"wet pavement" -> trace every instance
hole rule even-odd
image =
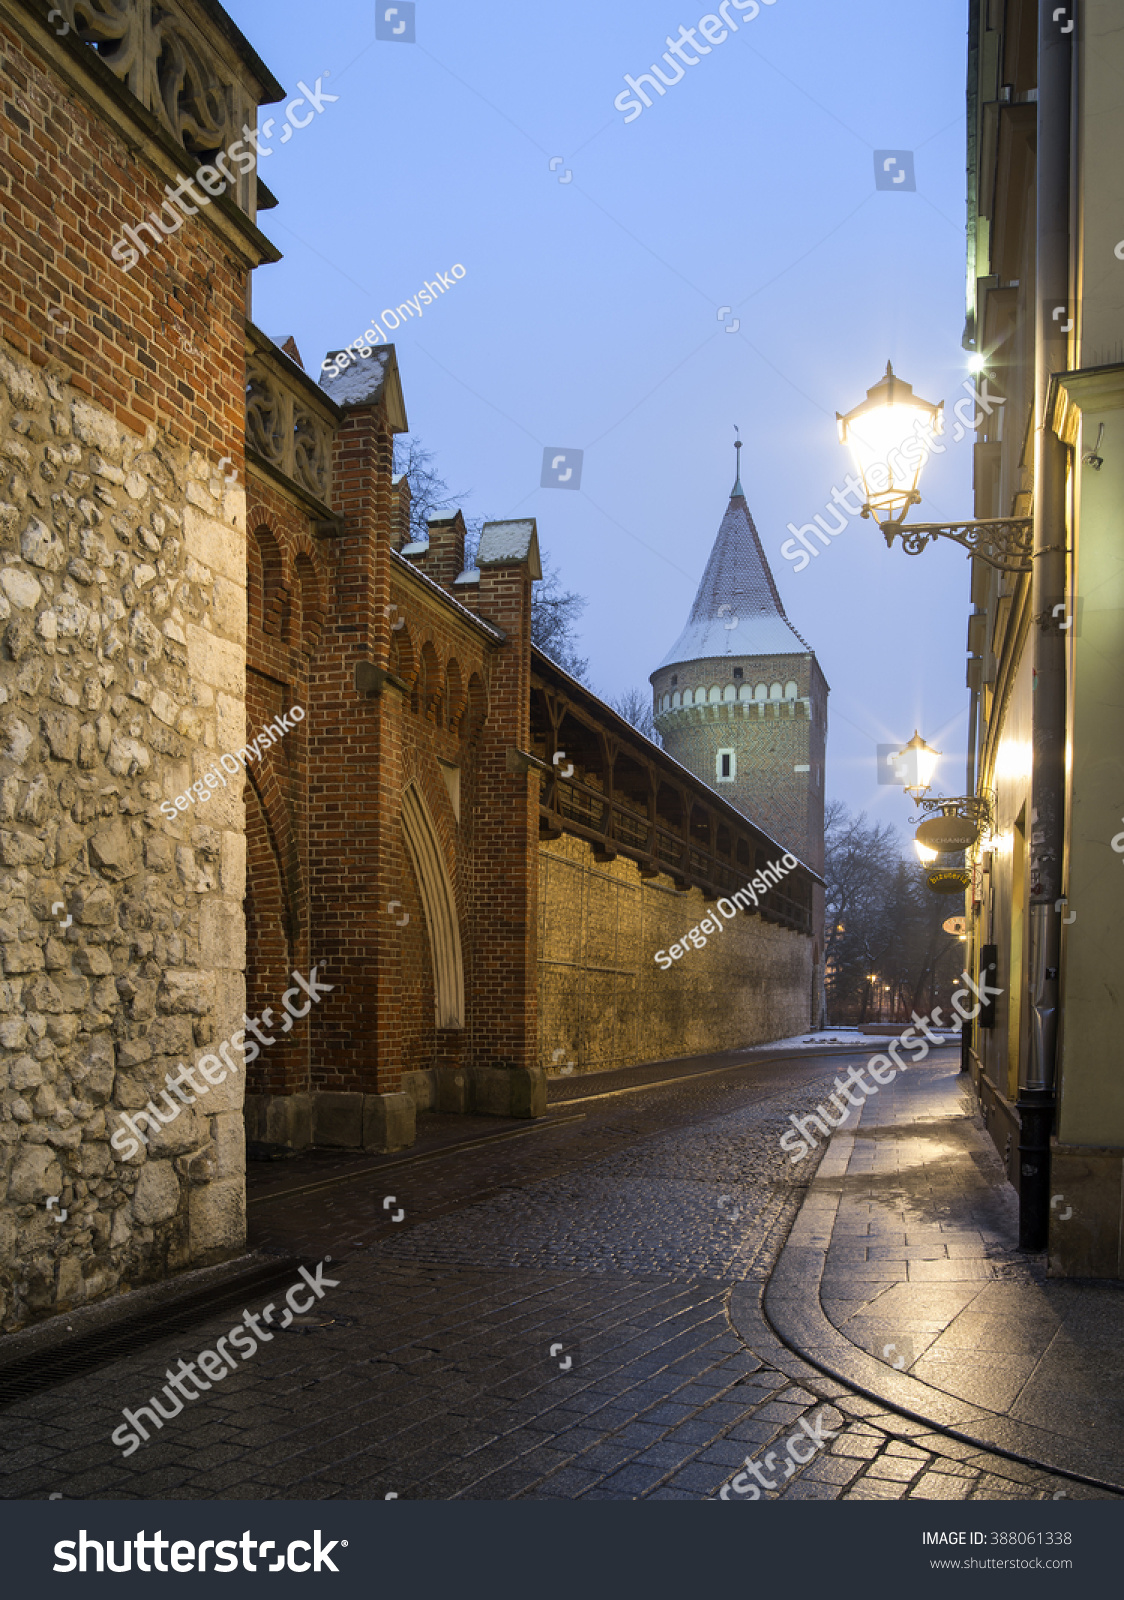
[[[4,1409],[0,1495],[81,1498],[709,1498],[889,1499],[1103,1498],[1107,1492],[958,1440],[819,1370],[781,1342],[761,1309],[761,1293],[808,1192],[816,1157],[794,1169],[777,1142],[790,1113],[810,1110],[861,1051],[815,1054],[743,1052],[554,1083],[550,1116],[539,1124],[425,1116],[418,1148],[393,1157],[311,1154],[251,1167],[251,1243],[261,1255],[323,1265],[324,1292],[307,1317],[282,1330],[277,1309],[256,1352],[176,1414],[127,1457],[109,1441],[126,1408],[137,1413],[183,1359],[194,1362],[241,1318],[236,1307]],[[272,1295],[263,1289],[245,1307],[259,1317]],[[947,1076],[951,1051],[933,1057]]]
[[[852,1124],[836,1133],[787,1242],[765,1300],[769,1316],[784,1340],[848,1383],[981,1442],[1124,1488],[1124,1284],[1109,1281],[1049,1279],[1044,1258],[1019,1252],[1017,1199],[980,1121],[967,1080],[950,1066],[912,1069],[864,1103],[857,1132]],[[1073,1214],[1059,1203],[1054,1227],[1063,1227]]]

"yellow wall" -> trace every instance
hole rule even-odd
[[[1076,919],[1063,929],[1064,1000],[1058,1135],[1065,1143],[1124,1146],[1124,855],[1110,848],[1114,836],[1124,846],[1124,372],[1107,383],[1073,382],[1091,408],[1082,415],[1077,457],[1089,449],[1104,421],[1100,471],[1079,464],[1077,558],[1077,593],[1080,603],[1072,648],[1070,740],[1068,911]]]
[[[813,938],[742,913],[665,971],[654,960],[655,952],[668,949],[714,909],[697,889],[678,894],[665,877],[643,881],[631,860],[595,863],[590,845],[568,836],[540,845],[539,1014],[540,1062],[555,1072],[572,1062],[580,1072],[755,1044],[795,1034],[811,1024]]]

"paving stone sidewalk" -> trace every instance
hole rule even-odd
[[[1124,1487],[1124,1284],[1053,1279],[1046,1276],[1046,1259],[1019,1252],[1017,1200],[975,1108],[968,1081],[950,1064],[927,1065],[907,1071],[870,1099],[834,1134],[778,1262],[764,1302],[768,1318],[784,1342],[851,1387],[972,1439],[1111,1486]]]

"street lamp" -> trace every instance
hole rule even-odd
[[[984,790],[977,796],[932,797],[928,794],[941,753],[932,749],[916,730],[911,741],[891,758],[899,775],[907,779],[902,788],[924,815],[913,844],[923,866],[929,866],[941,856],[958,853],[974,844],[982,830],[990,829],[995,797],[991,791]],[[928,877],[929,887],[940,892],[953,892],[968,885],[970,879],[964,868],[944,868],[932,871]]]
[[[917,484],[922,465],[931,447],[928,439],[943,431],[943,402],[935,405],[914,395],[912,386],[894,375],[891,363],[887,362],[886,375],[867,392],[867,398],[845,416],[836,413],[840,440],[850,448],[866,494],[863,516],[873,515],[880,526],[899,525],[910,505],[921,502]]]
[[[899,534],[907,554],[918,554],[936,537],[948,538],[1001,571],[1031,572],[1032,517],[958,521],[952,523],[903,525],[909,508],[922,500],[917,486],[922,468],[933,447],[933,438],[942,431],[943,403],[933,404],[913,394],[912,386],[896,376],[889,361],[883,378],[867,391],[867,398],[846,415],[836,413],[840,440],[851,448],[866,496],[861,515],[873,518],[883,531],[888,547]]]
[[[910,742],[892,758],[899,774],[907,778],[902,789],[917,803],[929,791],[941,754],[928,745],[916,730]]]

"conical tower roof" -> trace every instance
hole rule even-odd
[[[739,472],[685,628],[656,670],[701,659],[721,657],[808,653],[811,648],[789,623],[741,486]]]

